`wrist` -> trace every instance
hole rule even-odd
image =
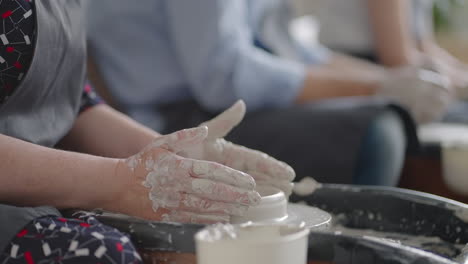
[[[385,77],[384,74],[375,75],[371,74],[356,74],[353,72],[345,72],[341,71],[338,75],[336,70],[323,68],[324,69],[316,69],[310,71],[304,87],[297,101],[299,103],[314,101],[318,100],[335,98],[353,96],[365,96],[374,95],[378,89],[382,81]]]
[[[144,179],[137,177],[135,171],[142,169],[137,167],[128,159],[119,159],[114,161],[114,167],[113,172],[110,176],[111,183],[106,188],[106,193],[102,195],[92,204],[96,205],[92,208],[99,208],[107,211],[129,215],[140,217],[146,219],[161,220],[163,214],[169,212],[164,209],[159,209],[158,212],[154,212],[152,208],[152,201],[148,198],[149,189],[142,184]]]
[[[119,167],[120,159],[102,158],[98,163],[90,166],[93,166],[92,172],[85,192],[80,192],[78,195],[80,204],[76,207],[89,210],[98,209],[107,209],[108,205],[114,203],[119,194],[123,188],[122,184],[125,184],[118,177],[117,171]]]

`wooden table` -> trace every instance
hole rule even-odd
[[[398,187],[409,189],[430,193],[465,203],[468,203],[468,197],[459,195],[449,189],[443,180],[442,165],[441,159],[439,157],[423,156],[414,156],[412,157],[408,157],[405,163],[400,182]]]
[[[457,35],[453,33],[438,33],[436,36],[437,41],[440,46],[448,51],[454,56],[462,61],[466,63],[468,63],[468,36],[458,35]]]

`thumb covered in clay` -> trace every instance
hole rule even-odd
[[[216,117],[208,121],[201,124],[200,126],[207,126],[209,131],[207,139],[212,140],[225,137],[230,131],[242,121],[245,115],[246,111],[246,105],[242,100],[238,100],[235,104],[225,111]]]
[[[145,148],[161,148],[176,153],[183,150],[194,146],[201,143],[206,139],[208,134],[208,130],[207,126],[199,126],[199,127],[181,130],[168,135],[163,136],[156,139],[150,144]]]

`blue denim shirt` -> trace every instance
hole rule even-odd
[[[254,44],[262,13],[267,9],[264,4],[271,4],[273,0],[138,0],[138,5],[135,1],[121,0],[100,0],[90,2],[88,13],[89,45],[90,51],[100,67],[100,71],[114,96],[131,112],[141,112],[158,105],[179,101],[190,98],[195,99],[209,111],[219,111],[225,109],[238,99],[244,99],[249,110],[292,104],[303,84],[307,68],[301,63],[285,60],[269,53]]]

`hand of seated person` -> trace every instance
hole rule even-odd
[[[411,66],[404,67],[389,71],[388,77],[382,82],[376,94],[391,98],[408,109],[417,123],[422,124],[436,121],[443,116],[449,105],[453,102],[454,96],[452,81],[446,76],[435,71],[422,69]]]
[[[255,182],[252,177],[244,173],[214,162],[182,157],[178,154],[203,143],[208,135],[208,130],[206,126],[179,131],[172,134],[159,137],[137,154],[118,163],[115,175],[116,179],[114,188],[116,191],[114,197],[103,208],[109,210],[154,220],[190,223],[205,223],[228,222],[231,215],[243,215],[249,206],[257,204],[261,197],[255,190]]]
[[[440,48],[435,48],[432,54],[426,54],[422,55],[421,63],[424,68],[436,71],[446,76],[451,80],[456,91],[457,97],[464,100],[468,99],[468,65],[462,62],[450,54],[446,51]]]
[[[246,108],[244,102],[239,101],[229,109],[213,119],[200,125],[208,127],[208,135],[202,144],[196,145],[189,148],[179,155],[191,158],[213,161],[246,173],[252,176],[258,185],[269,185],[281,189],[289,196],[292,191],[293,185],[292,181],[295,177],[295,172],[290,166],[283,162],[277,160],[264,153],[231,143],[223,139],[233,128],[241,122],[245,114]]]

